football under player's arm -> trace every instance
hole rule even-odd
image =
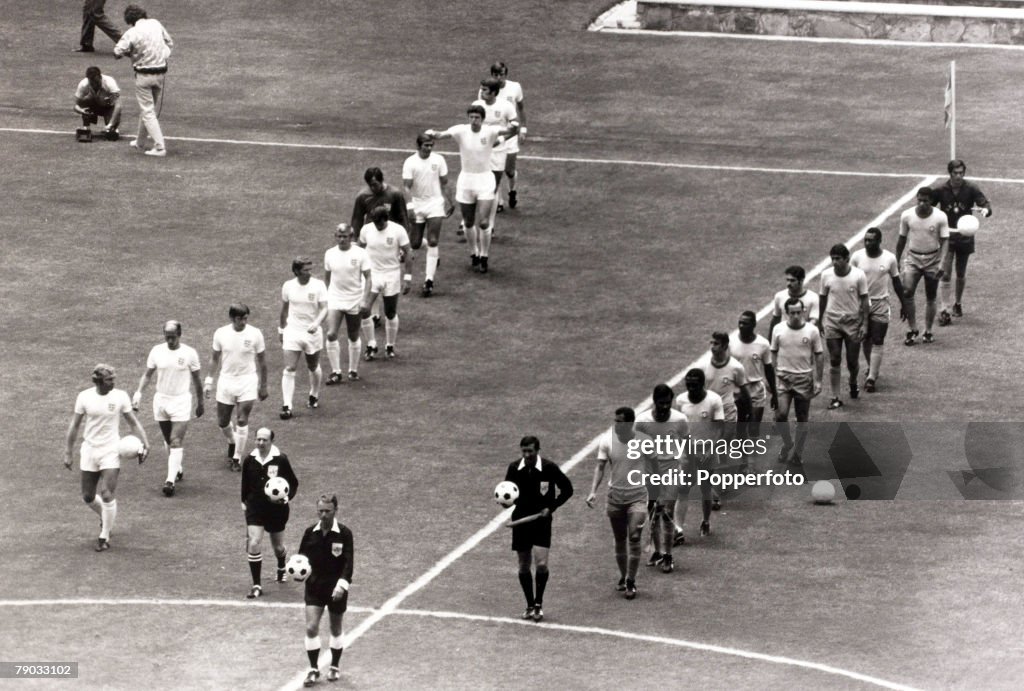
[[[132,407],[135,411],[139,409],[142,395],[156,369],[155,367],[149,367],[140,378],[137,389],[132,396]]]
[[[85,413],[79,413],[75,412],[66,434],[64,458],[64,464],[66,468],[70,469],[72,462],[73,445],[77,437],[79,428]]]
[[[122,412],[122,416],[129,425],[132,431],[143,443],[143,449],[139,457],[139,464],[143,463],[149,455],[150,448],[147,436],[143,427],[133,412],[130,410]]]

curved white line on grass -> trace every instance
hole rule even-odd
[[[654,635],[640,634],[598,627],[561,624],[545,622],[539,623],[517,619],[443,611],[414,610],[398,609],[391,612],[396,615],[427,617],[515,625],[536,628],[613,637],[637,641],[667,645],[718,654],[744,658],[769,663],[797,667],[843,677],[884,688],[900,691],[918,691],[913,687],[829,665],[782,656],[772,655],[722,646]]]
[[[523,160],[601,165],[612,165],[710,171],[741,172],[800,175],[900,179],[925,177],[924,173],[891,173],[864,171],[849,171],[817,169],[781,168],[750,166],[740,166],[688,163],[570,157],[558,157],[527,155],[518,157]],[[167,140],[230,145],[350,151],[361,151],[408,154],[410,150],[384,147],[354,146],[335,144],[306,143],[186,137],[165,137]],[[61,135],[68,136],[69,132],[40,129],[0,127],[0,132]],[[972,181],[1014,184],[1024,184],[1024,179],[971,176]],[[436,152],[442,155],[454,156],[454,152]]]
[[[299,610],[305,607],[304,602],[278,602],[239,600],[148,598],[71,598],[67,599],[0,599],[0,607],[35,607],[58,606],[189,606],[253,608],[282,608]],[[372,608],[349,606],[347,612],[364,613],[373,612]]]
[[[787,36],[752,34],[733,34],[713,32],[668,31],[618,28],[600,28],[590,30],[600,34],[617,34],[651,36],[711,38],[811,43],[868,46],[958,49],[977,49],[1017,51],[1024,50],[1024,45],[1010,44],[993,44],[903,41],[891,39],[865,39]]]
[[[345,646],[349,646],[386,616],[396,613],[402,602],[426,586],[456,561],[500,528],[513,512],[511,508],[496,516],[465,541],[435,563],[430,569],[389,599],[378,609],[374,611],[346,635]],[[934,175],[925,178],[855,233],[845,244],[851,247],[860,241],[868,228],[880,224],[915,198],[918,187],[931,184],[937,179]],[[596,451],[602,437],[610,428],[606,428],[560,467],[567,474],[577,465]],[[281,691],[296,691],[302,684],[305,675],[303,671],[281,687]],[[810,280],[831,264],[827,257],[807,273],[805,280]],[[696,360],[678,372],[667,382],[673,386],[683,379],[686,371],[696,365]],[[758,311],[758,321],[771,312],[772,306],[771,302]],[[638,413],[652,406],[649,397],[635,407]],[[326,650],[320,660],[322,667],[327,656]]]

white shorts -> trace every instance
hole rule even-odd
[[[80,451],[80,469],[84,472],[97,472],[108,469],[120,469],[120,458],[118,452],[118,443],[97,447],[93,447],[83,441]]]
[[[402,277],[401,270],[384,273],[379,273],[371,271],[371,291],[380,294],[385,297],[391,297],[397,295],[401,292]]]
[[[317,353],[322,349],[323,339],[323,329],[320,327],[312,334],[304,329],[298,328],[290,328],[286,327],[282,339],[282,349],[286,351],[301,352],[308,354],[313,354]]]
[[[421,224],[432,218],[444,218],[445,214],[445,201],[443,197],[438,197],[432,199],[420,201],[413,201],[408,206],[408,211],[413,215],[415,224]]]
[[[891,306],[888,297],[880,299],[872,299],[870,305],[869,321],[880,323],[889,323],[891,318]]]
[[[492,150],[490,157],[490,167],[493,172],[503,172],[505,168],[508,150],[503,149],[501,150]]]
[[[228,405],[233,405],[244,402],[253,401],[258,398],[258,376],[254,374],[240,377],[222,376],[217,380],[216,402]]]
[[[751,406],[754,408],[764,408],[767,400],[767,388],[763,379],[755,381],[748,381],[748,389],[751,400]]]
[[[460,172],[456,188],[456,199],[459,203],[472,204],[482,201],[494,200],[496,187],[493,173],[472,173]]]
[[[517,154],[519,151],[519,140],[518,135],[512,137],[507,139],[504,145],[504,149],[507,154]]]
[[[358,314],[362,301],[362,296],[353,300],[333,299],[328,297],[328,311],[336,311],[348,314]]]
[[[154,420],[158,421],[186,422],[191,419],[192,397],[190,393],[175,395],[162,394],[158,392],[153,397],[153,412]]]

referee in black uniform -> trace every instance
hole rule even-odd
[[[519,570],[518,575],[527,603],[522,618],[540,622],[544,616],[542,607],[544,591],[549,578],[548,555],[551,542],[553,512],[573,495],[573,486],[567,477],[556,464],[539,456],[540,442],[535,436],[526,436],[520,441],[521,458],[508,466],[505,479],[518,485],[519,493],[511,519],[506,525],[512,528],[512,549],[517,553]],[[533,561],[536,565],[535,576],[530,572]]]
[[[321,647],[319,629],[324,607],[329,613],[331,661],[327,681],[337,681],[340,675],[339,666],[343,651],[342,620],[347,607],[347,600],[353,572],[353,537],[350,529],[336,520],[338,496],[322,494],[317,501],[318,522],[305,530],[298,551],[307,557],[311,566],[311,573],[305,584],[305,620],[306,624],[305,647],[311,665],[303,684],[308,687],[319,680],[318,660]]]

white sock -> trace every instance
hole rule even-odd
[[[117,510],[117,502],[115,498],[108,502],[101,502],[102,506],[101,515],[102,525],[99,537],[105,539],[109,540],[110,534],[116,518]]]
[[[377,345],[374,332],[374,327],[372,319],[364,319],[361,324],[362,339],[368,347],[376,347]]]
[[[314,397],[319,398],[323,375],[322,368],[318,365],[316,369],[310,371],[310,395]]]
[[[433,281],[439,261],[439,247],[435,246],[433,247],[428,247],[426,255],[426,265],[425,278]]]
[[[340,343],[336,340],[332,341],[328,340],[326,346],[327,354],[332,372],[341,372],[341,356]]]
[[[466,235],[472,255],[477,256],[479,255],[479,232],[477,226],[475,225],[466,228]]]
[[[362,339],[358,339],[355,341],[348,341],[348,363],[350,372],[357,372],[362,348]]]
[[[480,254],[481,257],[488,257],[492,238],[493,230],[492,226],[487,228],[480,230],[481,239],[480,243],[481,247]]]
[[[951,311],[953,300],[953,284],[952,279],[948,281],[939,281],[939,289],[941,308],[944,311]]]
[[[343,647],[343,635],[334,636],[332,633],[329,638],[329,647],[335,650]]]
[[[320,650],[321,648],[321,640],[319,636],[312,637],[306,636],[305,639],[305,648],[307,651]]]
[[[385,325],[386,345],[393,346],[395,345],[399,327],[399,318],[397,313],[393,319],[386,319]]]
[[[248,429],[248,425],[243,426],[239,425],[236,429],[234,437],[235,449],[235,459],[240,460],[244,457],[244,449],[247,441]]]
[[[285,369],[282,373],[282,379],[281,384],[283,404],[290,408],[293,402],[296,377],[296,372]]]
[[[883,345],[873,345],[869,360],[869,368],[868,377],[874,379],[878,378],[883,358]]]
[[[176,481],[177,473],[181,471],[183,466],[183,448],[179,447],[170,449],[168,455],[168,470],[167,481],[172,483]]]

